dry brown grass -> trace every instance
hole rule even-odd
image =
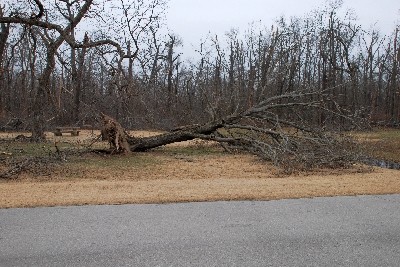
[[[62,167],[49,176],[36,176],[28,173],[20,176],[18,180],[0,181],[0,208],[97,204],[157,203],[176,202],[230,200],[264,200],[326,196],[372,194],[387,194],[400,193],[400,171],[380,169],[370,169],[360,166],[345,170],[330,170],[320,171],[313,174],[299,174],[291,176],[284,176],[270,164],[261,161],[252,155],[240,154],[233,155],[224,153],[222,149],[212,144],[193,141],[172,145],[146,153],[136,153],[126,156],[114,156],[88,155],[81,158],[72,158]],[[66,141],[81,145],[89,142],[90,132],[85,132],[79,137],[62,137],[59,142]],[[145,132],[135,132],[136,135],[156,134]],[[97,146],[107,146],[107,144],[101,143]],[[49,134],[49,139],[55,138]]]

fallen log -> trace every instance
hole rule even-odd
[[[320,100],[315,101],[313,96],[321,94],[320,93],[292,93],[264,100],[248,110],[240,112],[203,124],[196,124],[179,127],[169,132],[154,136],[137,138],[126,133],[118,122],[106,115],[102,114],[104,122],[104,130],[107,134],[107,139],[112,147],[117,152],[139,152],[148,150],[173,143],[191,140],[198,138],[213,141],[252,153],[272,162],[283,169],[290,171],[297,169],[307,169],[325,167],[333,168],[350,166],[358,161],[359,154],[352,141],[338,134],[327,132],[323,126],[313,123],[311,119],[314,113],[321,110],[328,112],[326,103]],[[350,119],[338,110],[332,110],[330,115]]]

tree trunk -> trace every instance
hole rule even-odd
[[[34,98],[32,109],[32,117],[33,115],[32,122],[32,139],[37,141],[45,139],[45,127],[46,129],[45,120],[45,112],[44,108],[48,105],[47,96],[48,91],[49,93],[50,83],[50,78],[54,68],[55,64],[55,53],[52,52],[50,48],[47,54],[47,64],[41,75],[40,74],[38,85],[36,89],[35,100]]]
[[[4,85],[3,87],[4,74],[5,70],[4,69],[4,53],[9,34],[10,26],[10,24],[6,23],[1,23],[0,26],[1,31],[0,32],[0,89],[0,117],[2,116],[4,109],[3,111],[4,106],[3,103]],[[3,12],[0,4],[0,16],[3,16]]]
[[[130,145],[131,151],[144,151],[169,144],[179,142],[191,140],[198,138],[203,135],[212,135],[215,131],[224,126],[224,123],[227,123],[228,121],[233,122],[238,118],[234,117],[230,117],[225,121],[211,122],[206,124],[200,125],[194,125],[178,128],[180,129],[163,134],[155,136],[140,138],[128,137],[128,142]]]
[[[75,73],[76,77],[73,78],[75,83],[74,85],[75,89],[74,102],[74,113],[73,111],[74,116],[73,119],[75,123],[78,123],[80,119],[80,115],[81,97],[82,93],[83,83],[85,72],[85,59],[87,48],[83,47],[80,52],[79,50],[78,53],[78,64],[77,69],[75,66]],[[89,41],[87,34],[85,34],[84,43],[84,45],[87,45]],[[75,55],[71,60],[75,61]],[[72,51],[74,51],[73,47],[72,49],[71,47]]]

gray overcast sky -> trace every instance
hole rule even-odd
[[[288,18],[292,16],[302,16],[326,3],[326,0],[170,0],[167,18],[167,22],[170,29],[175,33],[182,37],[185,46],[184,51],[186,56],[189,50],[193,50],[193,45],[197,48],[200,43],[200,40],[205,38],[209,32],[221,36],[232,28],[238,28],[242,31],[246,30],[251,22],[261,20],[263,25],[268,26],[272,25],[275,19],[282,15]],[[376,23],[381,32],[386,34],[395,29],[396,23],[399,24],[400,20],[400,0],[345,0],[341,10],[345,11],[349,8],[354,10],[360,24],[366,29],[371,25]]]

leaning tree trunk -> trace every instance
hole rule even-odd
[[[211,139],[211,135],[213,135],[218,129],[223,127],[224,123],[222,120],[218,122],[214,122],[201,125],[194,125],[183,127],[167,133],[155,136],[147,137],[142,138],[128,137],[128,142],[130,146],[131,151],[143,151],[173,143],[191,140],[198,138]]]
[[[218,129],[223,127],[227,122],[232,123],[238,118],[235,116],[228,117],[224,120],[209,123],[201,125],[196,124],[194,125],[186,126],[175,129],[170,132],[154,136],[138,138],[129,135],[116,120],[109,116],[101,113],[103,124],[101,131],[103,141],[108,141],[114,152],[141,152],[173,143],[191,140],[198,138],[210,140],[218,139],[213,135]]]

